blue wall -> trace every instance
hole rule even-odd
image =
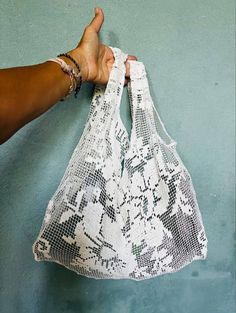
[[[209,243],[208,259],[194,262],[175,274],[169,274],[142,282],[97,280],[81,277],[57,264],[46,262],[35,262],[32,253],[32,245],[38,234],[47,204],[60,181],[72,152],[82,133],[92,95],[93,84],[84,85],[77,100],[72,97],[68,101],[59,103],[46,113],[26,126],[0,147],[0,258],[1,310],[5,313],[76,313],[147,313],[235,313],[234,290],[234,176],[234,53],[234,1],[212,0],[147,0],[111,1],[49,0],[0,1],[0,52],[2,68],[40,63],[62,52],[70,50],[77,44],[85,26],[93,15],[93,9],[97,4],[103,8],[106,17],[101,36],[105,44],[118,47],[127,53],[136,55],[145,64],[150,80],[151,94],[169,133],[178,143],[177,150],[192,176]],[[130,130],[130,121],[126,89],[122,99],[122,116],[125,124]]]

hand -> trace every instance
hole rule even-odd
[[[103,12],[101,8],[95,8],[95,16],[92,20],[88,26],[86,26],[82,37],[79,43],[76,48],[68,52],[68,53],[77,60],[80,65],[83,81],[89,81],[100,84],[106,84],[108,80],[111,69],[114,62],[114,58],[112,50],[107,46],[101,43],[99,40],[98,34],[101,28],[104,21],[104,16]],[[125,62],[126,67],[125,84],[126,85],[128,81],[129,77],[129,66],[128,62]],[[137,60],[136,56],[128,55],[127,60]]]

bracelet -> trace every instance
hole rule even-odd
[[[60,99],[60,101],[63,101],[68,98],[70,94],[71,94],[73,90],[75,90],[77,84],[76,83],[76,77],[78,76],[74,69],[63,60],[60,58],[52,58],[47,60],[48,61],[52,61],[58,63],[61,67],[63,71],[64,72],[68,74],[70,78],[71,82],[71,84],[69,88],[69,92],[67,94],[64,98]]]
[[[63,53],[56,56],[58,57],[63,56],[68,58],[69,59],[74,63],[77,68],[80,75],[79,80],[75,89],[75,98],[77,98],[77,95],[81,87],[82,81],[82,77],[80,67],[76,60],[71,56],[67,53]]]

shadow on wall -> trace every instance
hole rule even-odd
[[[120,48],[122,51],[122,47],[120,47],[120,41],[118,35],[112,31],[110,31],[109,30],[108,35],[109,46]],[[103,40],[101,36],[101,40],[103,43]]]

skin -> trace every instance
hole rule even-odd
[[[0,71],[0,144],[4,143],[16,132],[22,127],[45,112],[54,105],[68,93],[70,83],[70,79],[68,75],[62,71],[60,65],[54,62],[47,61],[40,64],[25,66],[2,69]],[[81,70],[83,82],[91,82],[101,84],[106,84],[114,61],[113,52],[109,47],[100,42],[99,37],[99,32],[104,21],[104,15],[101,8],[95,8],[95,15],[90,24],[85,27],[83,35],[77,46],[73,49],[67,52],[70,55],[79,63]],[[129,78],[129,65],[126,60],[126,71],[125,86]],[[61,57],[66,63],[75,67],[74,63],[65,57]],[[138,60],[135,56],[129,55],[127,60]]]

